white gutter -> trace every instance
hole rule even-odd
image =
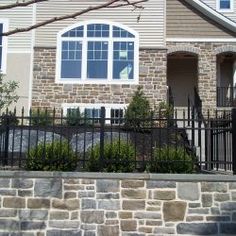
[[[233,21],[221,14],[204,3],[200,0],[185,0],[185,2],[186,2],[205,15],[221,25],[233,32],[236,33],[236,22]]]

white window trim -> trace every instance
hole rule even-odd
[[[54,82],[64,84],[138,84],[139,76],[139,36],[137,32],[130,28],[122,24],[110,21],[104,20],[89,20],[74,24],[58,32],[57,37],[57,44],[56,67],[56,78]],[[86,78],[87,64],[87,50],[86,48],[88,44],[84,42],[88,42],[86,33],[88,24],[106,24],[110,25],[110,32],[109,37],[105,38],[88,38],[92,41],[108,41],[109,45],[108,52],[108,79],[90,79]],[[81,79],[70,79],[62,80],[60,75],[61,73],[61,45],[63,40],[61,36],[66,32],[72,29],[84,25],[84,35],[81,39],[83,48],[82,52]],[[128,79],[124,80],[120,79],[113,79],[112,76],[112,70],[111,70],[113,62],[114,61],[109,59],[113,57],[113,50],[109,50],[113,47],[113,41],[129,41],[134,42],[134,58],[133,79]],[[134,38],[112,38],[112,26],[116,26],[122,28],[126,30],[135,36]],[[79,38],[73,37],[67,37],[66,39],[67,41],[71,40],[72,41]]]
[[[111,119],[110,114],[111,109],[120,109],[124,110],[129,106],[126,104],[119,104],[101,103],[95,103],[97,104],[89,103],[63,103],[62,106],[63,111],[63,115],[66,116],[68,111],[66,110],[75,108],[73,109],[79,108],[81,113],[84,113],[84,111],[86,108],[91,109],[100,109],[101,107],[105,107],[106,112],[105,116],[107,119]],[[110,122],[110,120],[106,120],[106,122],[104,123],[109,124]]]
[[[4,36],[5,37],[2,37],[2,64],[0,70],[1,73],[6,74],[6,70],[7,58],[7,53],[8,41],[8,37]],[[3,24],[3,32],[7,32],[9,27],[9,21],[8,19],[4,19],[0,18],[0,23]]]
[[[234,12],[234,0],[230,0],[230,9],[221,9],[220,6],[220,0],[216,0],[216,10],[223,13],[232,12]]]

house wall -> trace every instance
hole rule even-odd
[[[227,30],[221,27],[209,19],[205,16],[198,12],[191,6],[187,4],[182,0],[170,0],[166,1],[166,5],[167,3],[166,10],[166,38],[177,38],[175,37],[183,38],[214,38],[218,39],[221,38],[229,38],[233,39],[236,35],[231,35]]]
[[[23,105],[27,109],[29,105],[30,93],[30,87],[32,76],[33,47],[34,40],[33,39],[34,32],[32,31],[23,33],[19,33],[9,36],[8,35],[7,56],[5,59],[7,61],[6,66],[6,73],[5,80],[13,80],[19,82],[19,89],[17,89],[17,94],[20,97],[17,103],[12,106],[22,107]],[[34,22],[34,9],[33,5],[26,7],[21,7],[5,10],[1,10],[1,14],[0,18],[4,19],[8,19],[8,23],[9,27],[8,30],[12,30],[16,28],[21,28],[26,27],[30,25]],[[2,0],[1,5],[13,3],[13,1],[9,0]]]
[[[16,104],[12,104],[11,108],[12,108],[17,105],[18,109],[23,107],[27,110],[28,109],[29,101],[30,83],[30,77],[32,72],[31,63],[32,59],[32,55],[29,53],[8,53],[7,60],[7,66],[6,79],[18,82],[19,87],[17,90],[17,94],[19,97],[19,99]]]
[[[61,84],[55,82],[56,49],[57,48],[41,48],[35,48],[34,67],[34,75],[32,95],[32,107],[54,107],[60,109],[63,102],[64,103],[114,103],[125,104],[129,103],[138,85],[120,84],[115,85],[101,84]],[[139,85],[143,86],[144,92],[147,97],[150,101],[153,106],[160,101],[165,100],[167,88],[166,83],[166,50],[162,49],[140,49],[139,65]]]
[[[141,174],[93,173],[25,172],[0,172],[0,195],[1,199],[0,212],[0,235],[10,235],[47,236],[71,235],[82,236],[122,236],[137,235],[141,236],[181,235],[235,235],[236,227],[236,176],[206,175],[175,175]]]
[[[142,10],[136,9],[134,12],[132,7],[128,7],[109,9],[102,9],[82,15],[74,19],[70,19],[53,23],[44,27],[42,27],[36,30],[36,46],[50,46],[55,47],[57,34],[59,31],[75,23],[86,20],[97,19],[107,20],[122,23],[137,31],[140,36],[140,47],[157,47],[164,46],[165,30],[164,31],[165,0],[150,0],[145,3],[140,4],[145,8]],[[49,18],[68,14],[85,9],[89,6],[93,6],[96,4],[101,4],[105,1],[84,0],[80,1],[62,0],[52,0],[37,5],[37,22],[40,22]],[[140,21],[136,20],[140,15]],[[49,11],[51,15],[48,15]]]
[[[233,1],[234,3],[234,8],[232,12],[219,12],[222,14],[235,21],[236,21],[236,5],[235,1]],[[202,2],[206,3],[208,5],[212,8],[216,10],[217,8],[217,4],[216,6],[217,0],[202,0]]]

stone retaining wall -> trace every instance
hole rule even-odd
[[[0,176],[0,236],[8,236],[78,236],[119,236],[127,236],[190,235],[236,235],[236,178],[232,176],[188,175],[160,175],[138,174],[66,173],[28,172],[15,172],[1,171]]]

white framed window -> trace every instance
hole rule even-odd
[[[233,0],[217,0],[216,3],[216,9],[220,12],[233,12],[234,10]]]
[[[6,19],[0,19],[0,72],[4,74],[6,73],[6,69],[7,53],[7,37],[5,36],[1,36],[2,33],[7,31],[8,29],[8,20]]]
[[[97,20],[95,21],[87,21],[73,25],[59,32],[57,36],[57,57],[56,80],[57,83],[70,83],[91,84],[95,83],[100,84],[128,84],[132,83],[137,84],[138,80],[139,52],[139,38],[137,32],[123,25],[107,21]]]
[[[104,122],[107,124],[121,124],[120,119],[120,118],[124,118],[125,110],[128,106],[125,104],[102,104],[80,103],[65,103],[62,104],[63,114],[65,117],[69,111],[74,109],[75,110],[79,108],[80,113],[87,117],[88,118],[101,118],[101,107],[105,107],[105,118],[108,119]],[[99,123],[99,120],[95,120],[95,123]]]

